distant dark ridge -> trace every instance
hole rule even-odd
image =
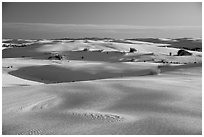
[[[2,42],[5,43],[11,43],[20,44],[31,43],[31,42],[21,39],[11,39],[13,40],[7,40]]]

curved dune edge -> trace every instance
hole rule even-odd
[[[187,69],[195,67],[201,67],[202,65],[203,64],[198,64],[176,65],[159,65],[157,68],[157,65],[149,65],[141,67],[142,66],[136,65],[125,64],[115,63],[107,63],[109,64],[104,63],[104,64],[96,66],[95,65],[91,65],[87,68],[82,66],[81,68],[75,69],[71,67],[63,67],[59,65],[50,65],[36,66],[22,67],[16,70],[8,72],[9,74],[19,78],[36,82],[45,83],[47,84],[54,83],[70,82],[81,81],[97,80],[104,79],[113,78],[128,77],[141,76],[156,75],[160,73],[163,73],[180,69]],[[110,67],[102,67],[102,65],[107,65]],[[149,67],[152,66],[151,68]]]
[[[2,82],[2,86],[3,88],[6,87],[22,86],[26,86],[37,85],[43,84],[45,83],[41,83],[36,81],[28,80],[18,77],[5,73],[3,73],[2,76],[3,81]]]
[[[131,40],[118,41],[108,40],[76,40],[62,41],[42,40],[29,46],[17,48],[10,48],[2,50],[3,81],[2,98],[2,134],[7,135],[83,135],[87,134],[100,135],[113,135],[126,135],[130,134],[135,135],[187,135],[202,135],[202,81],[201,72],[202,64],[198,64],[202,59],[202,52],[191,51],[194,56],[176,56],[179,49],[170,47],[165,47],[168,45],[143,42]],[[61,55],[63,60],[55,60],[58,58],[53,58],[57,54]],[[130,48],[134,48],[138,51],[134,53],[129,53]],[[162,61],[167,63],[158,63]],[[84,51],[85,48],[89,49]]]
[[[94,80],[111,78],[124,77],[133,76],[137,76],[154,75],[159,73],[159,71],[156,65],[151,65],[141,66],[136,64],[130,65],[132,64],[116,63],[104,63],[96,66],[94,63],[89,65],[87,68],[87,66],[83,66],[83,62],[82,65],[78,68],[77,69],[69,66],[65,67],[60,65],[50,65],[36,66],[22,67],[16,70],[8,72],[9,74],[20,78],[29,80],[48,84],[51,83],[73,82],[78,81],[83,81]],[[84,64],[86,65],[86,61]]]

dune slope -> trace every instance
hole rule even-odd
[[[164,135],[202,135],[202,53],[203,52],[191,51],[193,56],[177,56],[177,48],[164,47],[167,45],[131,40],[122,40],[104,39],[100,40],[81,39],[77,40],[40,40],[34,41],[31,45],[23,47],[6,47],[2,52],[2,134],[7,135],[83,135],[87,134],[104,135]],[[136,53],[129,52],[129,47],[136,48]]]
[[[201,76],[197,73],[201,71],[200,66],[186,70],[187,73],[182,73],[182,71],[177,71],[169,72],[159,75],[140,77],[129,77],[92,81],[58,84],[41,85],[24,87],[9,87],[3,88],[3,134],[201,134],[201,120],[202,115],[201,104]]]

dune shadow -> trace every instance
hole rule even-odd
[[[72,60],[78,60],[93,61],[97,61],[114,62],[120,62],[120,58],[122,58],[125,54],[125,53],[117,51],[109,51],[105,52],[95,51],[65,51],[67,52],[62,52],[62,53],[67,59]]]
[[[121,59],[124,55],[124,53],[123,52],[113,51],[102,52],[100,51],[49,51],[41,52],[37,49],[39,49],[44,45],[40,44],[37,44],[26,47],[14,48],[8,48],[3,50],[2,53],[2,58],[29,58],[42,60],[40,59],[50,60],[48,59],[52,56],[52,52],[55,52],[64,57],[65,60],[75,60],[92,61],[96,61],[115,62],[120,62],[120,57]]]
[[[45,83],[47,84],[52,83],[70,82],[81,81],[93,80],[111,78],[121,77],[130,76],[139,76],[152,75],[157,74],[157,69],[153,68],[152,69],[148,68],[140,69],[130,69],[118,71],[113,70],[115,69],[101,68],[97,68],[98,70],[94,72],[94,73],[89,70],[83,69],[77,69],[59,67],[54,65],[45,65],[41,66],[35,66],[23,67],[19,69],[14,71],[11,71],[8,73],[14,76],[29,80]]]
[[[35,58],[41,56],[45,56],[42,54],[44,54],[43,52],[39,52],[36,50],[44,44],[34,44],[29,46],[24,47],[14,48],[9,48],[2,50],[2,58],[19,58],[24,57],[22,58],[26,57]]]

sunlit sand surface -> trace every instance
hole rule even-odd
[[[55,42],[49,40],[45,42],[39,42],[29,46],[20,48],[7,48],[2,51],[3,58],[2,63],[2,134],[17,135],[41,135],[54,134],[58,135],[71,134],[110,134],[119,134],[126,135],[130,134],[139,135],[168,134],[179,135],[202,134],[202,52],[190,51],[194,55],[190,56],[169,56],[169,52],[175,55],[179,49],[175,48],[162,47],[158,44],[144,42],[129,44],[107,41],[103,40],[99,41],[89,40],[88,43],[82,40]],[[48,58],[56,53],[64,56],[62,60]],[[139,51],[132,53],[128,51],[131,46]],[[158,63],[158,59],[168,61],[168,63]],[[83,51],[84,48],[89,48],[89,51]],[[134,58],[132,62],[127,60]],[[104,51],[96,51],[100,49]]]

